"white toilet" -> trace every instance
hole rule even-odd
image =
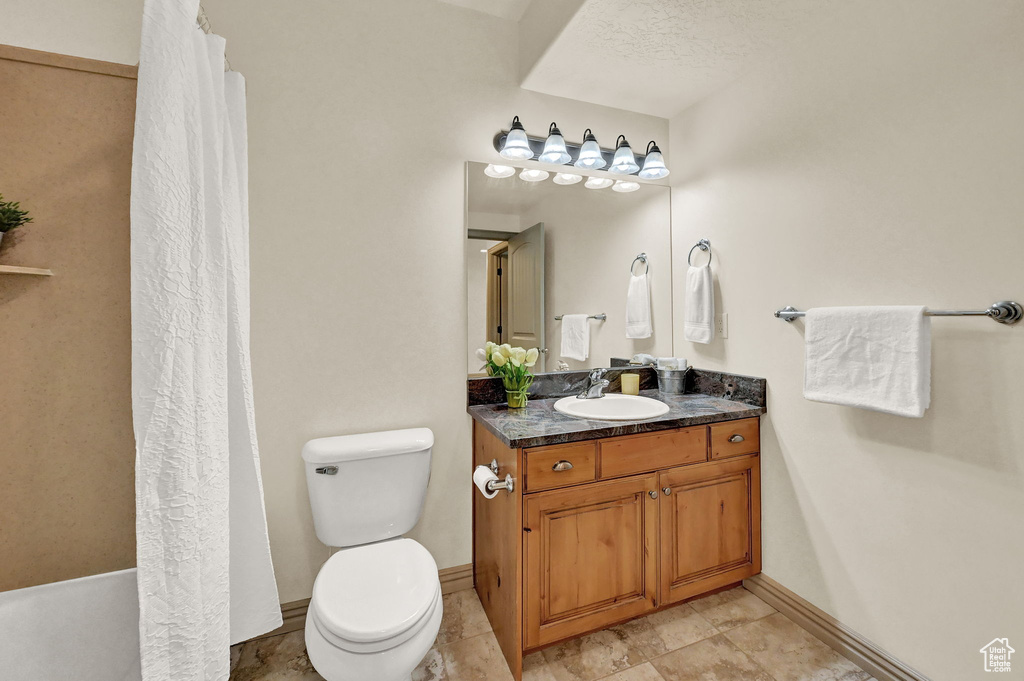
[[[322,543],[341,548],[323,565],[316,579],[306,619],[305,638],[309,658],[319,674],[329,681],[406,681],[432,646],[439,630],[442,614],[441,592],[436,563],[424,546],[401,536],[419,521],[429,480],[433,434],[428,428],[413,429],[315,439],[307,442],[302,451],[316,533]]]

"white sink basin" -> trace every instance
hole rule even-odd
[[[639,420],[653,418],[663,415],[669,411],[669,406],[663,402],[645,397],[612,393],[596,399],[580,399],[575,396],[566,397],[555,402],[554,407],[556,411],[573,417],[603,420]]]

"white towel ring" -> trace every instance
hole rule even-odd
[[[693,251],[698,248],[702,251],[707,252],[709,256],[709,260],[707,264],[710,265],[713,257],[711,250],[709,239],[701,239],[689,250],[687,261],[689,266],[693,266],[692,259]]]
[[[645,268],[642,274],[647,274],[649,271],[649,266],[648,257],[646,253],[639,253],[631,264],[630,269],[631,275],[638,276],[634,271],[634,267],[638,261],[642,262],[644,264]]]

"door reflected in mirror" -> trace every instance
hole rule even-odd
[[[612,358],[630,358],[639,353],[661,356],[672,355],[670,204],[668,186],[641,183],[639,190],[627,192],[587,188],[586,183],[558,184],[552,181],[526,182],[516,174],[498,178],[485,175],[487,164],[467,162],[467,236],[465,244],[468,318],[468,374],[485,375],[476,351],[490,341],[540,350],[534,373],[610,366]],[[563,315],[603,315],[606,319],[568,320],[563,329]],[[646,277],[649,302],[642,295],[643,287],[631,277]],[[649,336],[644,325],[634,323],[649,315]],[[633,321],[631,337],[627,337],[627,316]],[[627,296],[632,289],[633,297],[627,313]],[[645,252],[647,263],[635,258]],[[572,337],[563,343],[563,332]]]

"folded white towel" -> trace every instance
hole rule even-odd
[[[659,357],[656,361],[656,368],[659,370],[685,370],[688,365],[686,358],[668,357]]]
[[[645,273],[640,275],[631,275],[627,292],[626,317],[626,339],[640,339],[649,338],[652,334],[652,329],[648,275]]]
[[[582,361],[588,360],[589,355],[589,344],[590,328],[587,314],[567,314],[562,316],[561,329],[561,357]]]
[[[714,306],[712,274],[709,265],[695,267],[689,267],[686,274],[684,297],[684,338],[689,341],[699,343],[710,343],[714,338]]]
[[[924,315],[925,308],[920,306],[820,308],[808,310],[806,317],[806,358],[804,395],[807,399],[873,410],[908,417],[922,417],[930,402],[930,317]]]

